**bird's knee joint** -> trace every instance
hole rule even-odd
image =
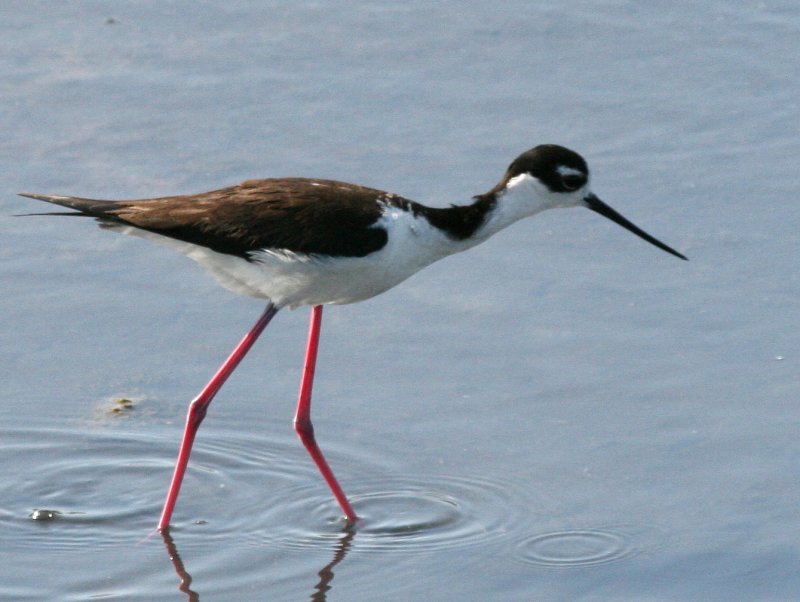
[[[190,404],[187,418],[189,422],[197,426],[202,422],[206,415],[208,404],[200,402],[199,400],[193,400]]]
[[[312,423],[310,419],[294,419],[294,429],[297,434],[304,437],[314,438],[314,428]]]

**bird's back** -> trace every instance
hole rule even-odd
[[[385,230],[372,227],[382,215],[382,207],[389,205],[409,207],[415,203],[401,197],[375,189],[331,180],[299,178],[248,180],[238,185],[199,194],[119,201],[111,201],[58,195],[24,194],[29,197],[70,208],[109,224],[123,224],[186,242],[205,246],[215,251],[248,259],[253,252],[268,249],[279,249],[298,253],[342,257],[364,256],[382,247],[386,242]]]

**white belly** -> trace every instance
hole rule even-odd
[[[375,257],[379,252],[360,258],[331,258],[300,255],[288,252],[265,251],[256,253],[253,262],[246,262],[237,258],[204,250],[188,254],[206,268],[223,286],[242,294],[270,299],[279,307],[293,308],[304,305],[345,304],[364,300],[388,290],[412,275],[418,269],[402,269],[396,265],[389,266]]]

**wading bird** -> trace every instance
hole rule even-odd
[[[294,426],[349,522],[358,518],[316,443],[310,416],[311,394],[323,305],[354,303],[385,292],[435,261],[477,245],[518,220],[555,207],[586,207],[608,218],[657,247],[680,258],[686,257],[643,231],[593,195],[589,187],[589,171],[585,160],[573,151],[557,145],[539,145],[513,160],[498,184],[468,204],[435,209],[385,191],[337,181],[303,178],[247,180],[239,185],[199,194],[121,201],[98,200],[67,196],[22,193],[26,196],[79,211],[59,214],[97,217],[102,227],[151,239],[178,250],[205,267],[223,286],[239,293],[268,300],[264,312],[190,406],[176,465],[158,527],[165,530],[169,525],[196,433],[211,401],[279,309],[311,305],[311,322]]]

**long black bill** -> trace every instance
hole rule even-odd
[[[593,194],[591,194],[584,199],[588,208],[611,220],[655,246],[671,254],[684,260],[688,260],[688,258],[642,230],[624,217]]]

